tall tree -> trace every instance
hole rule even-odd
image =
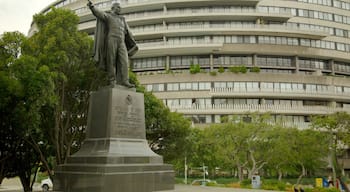
[[[350,115],[345,112],[339,112],[329,115],[315,116],[312,118],[312,122],[311,126],[315,129],[326,133],[324,139],[328,141],[329,154],[330,164],[332,169],[333,177],[333,181],[336,181],[337,177],[341,175],[343,167],[339,164],[338,157],[346,150],[347,150],[344,146],[348,145],[349,147],[350,141]]]
[[[268,115],[258,114],[251,114],[247,116],[250,119],[249,122],[244,122],[246,121],[235,119],[237,120],[230,121],[218,127],[217,131],[219,148],[226,158],[226,161],[234,164],[238,171],[238,175],[241,182],[243,179],[243,171],[244,169],[248,170],[248,178],[250,178],[267,164],[271,157],[271,144],[274,138],[269,135],[271,133],[270,128],[266,121],[267,121]]]
[[[11,33],[5,33],[3,37],[0,41],[1,46],[0,51],[1,62],[0,73],[0,120],[1,124],[0,133],[0,159],[1,175],[8,177],[19,176],[25,191],[31,191],[34,181],[31,176],[35,167],[37,167],[42,157],[42,147],[38,144],[46,140],[40,130],[42,115],[41,110],[44,105],[52,103],[54,99],[53,94],[53,85],[52,78],[54,75],[46,65],[39,65],[38,60],[34,57],[22,55],[21,50],[26,39],[23,34],[16,32]]]
[[[92,39],[85,33],[78,32],[77,27],[79,19],[72,11],[52,8],[47,14],[39,14],[34,16],[34,21],[38,28],[38,32],[29,38],[29,42],[23,51],[26,54],[38,58],[40,65],[46,65],[57,74],[54,79],[56,103],[50,105],[46,105],[42,112],[46,115],[43,121],[46,129],[42,131],[47,133],[54,147],[55,155],[57,164],[65,163],[69,155],[78,150],[83,139],[86,127],[88,104],[89,95],[92,90],[96,90],[98,86],[104,83],[103,74],[95,67],[91,58],[92,44]]]

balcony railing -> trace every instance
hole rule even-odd
[[[257,104],[215,104],[211,105],[173,105],[168,107],[173,111],[180,112],[186,114],[237,114],[258,112],[262,113],[266,113],[271,112],[269,113],[286,114],[329,114],[337,112],[350,112],[350,108],[342,108],[323,106],[303,106],[281,105]]]
[[[350,93],[344,92],[336,92],[332,90],[306,90],[300,89],[296,90],[290,89],[278,89],[256,88],[212,88],[209,94],[213,96],[214,97],[229,96],[246,95],[247,93],[251,94],[262,95],[274,95],[278,94],[278,96],[282,96],[284,95],[288,97],[300,97],[321,98],[341,98],[346,100],[350,100]]]
[[[243,30],[256,30],[277,31],[275,30],[285,31],[289,33],[296,33],[296,32],[309,34],[310,33],[317,33],[320,35],[328,36],[329,32],[319,29],[309,29],[302,27],[295,26],[277,25],[278,24],[274,25],[268,24],[270,25],[252,24],[233,24],[229,25],[221,24],[207,24],[199,25],[193,24],[195,25],[182,25],[163,27],[164,26],[154,27],[140,28],[136,27],[131,29],[135,34],[135,36],[140,35],[142,35],[140,33],[144,32],[165,33],[169,33],[180,29],[184,30],[185,33],[187,29],[188,30],[204,30],[202,29],[209,30],[228,30],[232,29],[233,31],[237,31],[238,29]]]

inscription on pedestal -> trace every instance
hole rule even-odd
[[[132,138],[141,138],[140,135],[142,136],[143,132],[142,127],[144,127],[144,118],[142,118],[143,113],[143,110],[139,108],[135,108],[130,105],[126,107],[119,106],[115,106],[113,110],[114,110],[113,114],[115,114],[114,118],[114,122],[112,130],[114,130],[115,131],[111,134],[114,136],[120,137],[125,136],[132,136]]]
[[[138,95],[139,93],[131,93],[127,91],[121,91],[113,96],[118,102],[113,102],[112,110],[111,135],[112,137],[125,138],[130,138],[145,139],[145,125],[144,108],[143,99],[142,95]]]

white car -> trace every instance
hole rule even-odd
[[[48,178],[41,181],[41,187],[44,192],[48,191],[53,188],[53,184],[50,178]]]

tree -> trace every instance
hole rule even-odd
[[[223,157],[219,147],[220,147],[217,143],[220,139],[217,130],[218,132],[217,126],[211,126],[204,129],[194,128],[191,132],[190,138],[191,142],[190,146],[186,150],[189,163],[191,167],[202,167],[204,164],[209,169],[209,175],[215,176],[215,171],[217,167],[223,168],[224,161],[224,157]]]
[[[293,143],[293,138],[297,137],[295,132],[297,131],[297,130],[293,128],[285,128],[278,125],[275,125],[272,130],[272,135],[270,136],[275,138],[272,150],[273,154],[271,155],[272,157],[267,166],[267,168],[271,170],[272,171],[276,171],[277,177],[278,175],[278,180],[281,181],[282,180],[283,174],[287,173],[291,175],[296,173],[297,172],[295,168],[292,163],[295,157],[295,154],[293,154],[293,148],[291,147]]]
[[[85,33],[78,32],[77,27],[79,19],[72,11],[52,8],[49,13],[35,15],[33,20],[36,24],[39,30],[36,34],[29,38],[29,42],[23,51],[27,55],[38,58],[40,65],[48,65],[49,68],[56,73],[54,80],[56,102],[46,106],[41,112],[46,114],[43,123],[43,130],[50,139],[50,144],[53,146],[57,164],[61,164],[66,162],[68,156],[78,150],[85,135],[84,135],[86,126],[89,96],[91,91],[96,89],[105,82],[103,76],[104,74],[95,67],[91,57],[92,45],[92,39]]]
[[[350,115],[345,112],[338,112],[333,114],[327,115],[321,115],[312,117],[312,122],[311,126],[315,129],[326,133],[324,139],[324,140],[328,141],[329,155],[330,163],[333,175],[333,181],[336,181],[337,177],[341,175],[342,166],[339,164],[338,157],[341,155],[345,148],[343,147],[350,144]]]
[[[235,119],[233,120],[218,126],[216,136],[217,134],[217,142],[220,147],[218,148],[226,159],[227,164],[233,164],[238,170],[238,175],[241,182],[243,179],[243,171],[244,169],[248,170],[248,178],[252,179],[252,176],[266,165],[271,157],[271,152],[272,142],[274,138],[269,136],[270,132],[271,134],[270,127],[266,122],[268,115],[260,114],[251,114],[246,117],[251,120],[246,122],[242,120]]]
[[[0,158],[1,176],[10,177],[19,176],[24,189],[24,191],[32,191],[35,177],[32,179],[33,168],[38,167],[40,160],[44,156],[40,153],[42,150],[38,143],[46,140],[40,132],[42,115],[41,110],[43,106],[53,101],[53,85],[52,78],[54,74],[50,71],[48,67],[44,65],[40,65],[37,59],[33,57],[22,55],[21,51],[26,39],[23,34],[16,32],[11,33],[5,33],[1,41],[0,55],[1,59],[0,74],[0,113],[1,118],[0,139]]]

